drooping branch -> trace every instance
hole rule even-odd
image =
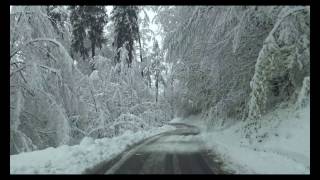
[[[58,62],[58,60],[46,49],[40,46],[35,45],[35,47],[39,48],[39,49],[44,51],[44,53],[47,53],[45,54],[56,62]]]
[[[19,73],[21,77],[24,81],[26,84],[27,82],[21,71],[22,69],[16,72],[20,72]],[[18,63],[14,63],[12,64],[16,66],[16,68],[19,68],[17,64]],[[14,73],[10,74],[10,78],[11,76],[11,75]]]
[[[19,47],[10,54],[10,59],[14,56],[20,51],[27,46],[32,43],[34,43],[42,41],[47,41],[52,43],[59,47],[63,46],[60,43],[54,39],[48,38],[36,38],[38,39],[33,39],[27,42]]]
[[[25,68],[26,68],[26,65],[23,66],[10,73],[10,77],[14,74],[18,72],[19,72]]]

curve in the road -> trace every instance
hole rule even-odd
[[[198,136],[195,136],[201,132],[197,127],[180,123],[172,124],[178,128],[176,130],[161,134],[148,140],[134,148],[123,156],[119,161],[106,171],[106,174],[226,174],[227,172],[223,170],[221,162],[217,161],[210,161],[210,158],[201,144]]]

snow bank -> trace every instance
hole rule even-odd
[[[24,153],[10,156],[10,173],[13,174],[78,174],[83,172],[87,168],[89,168],[103,161],[112,159],[114,157],[125,150],[128,146],[136,143],[146,138],[169,130],[173,130],[174,127],[165,125],[159,128],[155,128],[147,131],[141,131],[134,133],[130,131],[125,132],[123,135],[117,137],[111,138],[94,139],[86,137],[83,139],[79,145],[69,146],[65,145],[55,148],[52,147],[42,150]]]
[[[243,126],[242,122],[222,131],[208,132],[202,134],[203,139],[207,147],[220,154],[224,160],[229,169],[233,169],[236,173],[269,174],[310,174],[310,104],[304,108],[295,112],[293,107],[279,109],[266,115],[262,118],[269,120],[273,119],[276,125],[272,126],[262,126],[260,133],[266,133],[265,141],[255,144],[249,144],[246,140],[241,138],[239,129]],[[282,121],[276,121],[275,119],[278,119]]]

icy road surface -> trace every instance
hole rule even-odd
[[[91,173],[118,174],[226,174],[231,173],[223,170],[223,164],[220,159],[211,153],[209,154],[204,147],[199,135],[200,131],[197,127],[179,123],[171,124],[176,126],[176,130],[161,134],[147,140],[128,151],[120,155],[118,159],[112,164],[106,165],[105,167],[101,167]]]

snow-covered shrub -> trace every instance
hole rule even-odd
[[[14,6],[10,14],[10,137],[10,153],[15,154],[20,152],[59,146],[63,144],[77,144],[85,137],[95,138],[112,137],[128,130],[136,131],[150,128],[169,120],[164,110],[165,102],[161,97],[161,103],[153,103],[153,94],[144,82],[139,64],[135,61],[129,66],[125,60],[127,55],[126,48],[121,48],[121,62],[115,65],[113,61],[100,55],[90,59],[81,60],[73,53],[73,60],[69,54],[70,46],[70,26],[66,23],[62,23],[65,13],[65,8],[37,6]]]
[[[141,75],[139,67],[135,62],[129,68],[126,62],[121,60],[125,59],[125,54],[122,53],[120,65],[114,66],[113,62],[110,59],[99,56],[97,56],[90,62],[95,69],[88,77],[84,76],[79,82],[78,92],[80,97],[90,107],[86,107],[88,114],[86,119],[79,120],[78,125],[84,135],[96,138],[117,136],[129,129],[135,131],[159,125],[159,122],[169,121],[166,115],[163,119],[158,117],[159,121],[155,117],[156,112],[160,115],[165,113],[151,101],[152,97]],[[140,121],[146,123],[141,125]]]
[[[115,135],[118,136],[122,134],[128,130],[135,132],[142,129],[148,128],[148,124],[142,119],[137,116],[130,114],[121,114],[115,121],[112,125],[115,130]]]
[[[208,124],[208,129],[218,129],[223,128],[233,122],[235,119],[240,120],[244,114],[245,108],[245,104],[246,96],[244,96],[245,92],[244,93],[243,90],[234,91],[236,90],[228,92],[230,93],[225,97],[223,98],[213,106],[207,111],[204,113],[202,113],[203,118],[207,120]]]
[[[285,7],[280,12],[276,23],[266,39],[262,48],[259,54],[255,68],[255,72],[250,84],[252,91],[250,96],[248,120],[249,119],[247,135],[252,134],[252,130],[256,130],[261,126],[259,120],[262,115],[280,102],[294,100],[298,97],[297,90],[301,88],[303,84],[303,78],[310,75],[310,71],[310,14],[309,7]]]
[[[18,115],[10,117],[12,138],[12,142],[25,142],[23,146],[18,147],[13,143],[11,144],[10,153],[16,153],[27,150],[42,149],[51,146],[55,147],[64,144],[69,144],[73,136],[71,128],[72,123],[70,118],[80,113],[78,104],[79,100],[75,90],[75,81],[81,74],[73,65],[73,61],[68,52],[68,42],[70,41],[67,34],[62,38],[56,33],[58,33],[50,21],[45,6],[14,6],[10,15],[10,91],[11,107],[10,114],[18,113]],[[15,104],[15,99],[19,99],[19,105]],[[66,29],[63,33],[69,33]]]

